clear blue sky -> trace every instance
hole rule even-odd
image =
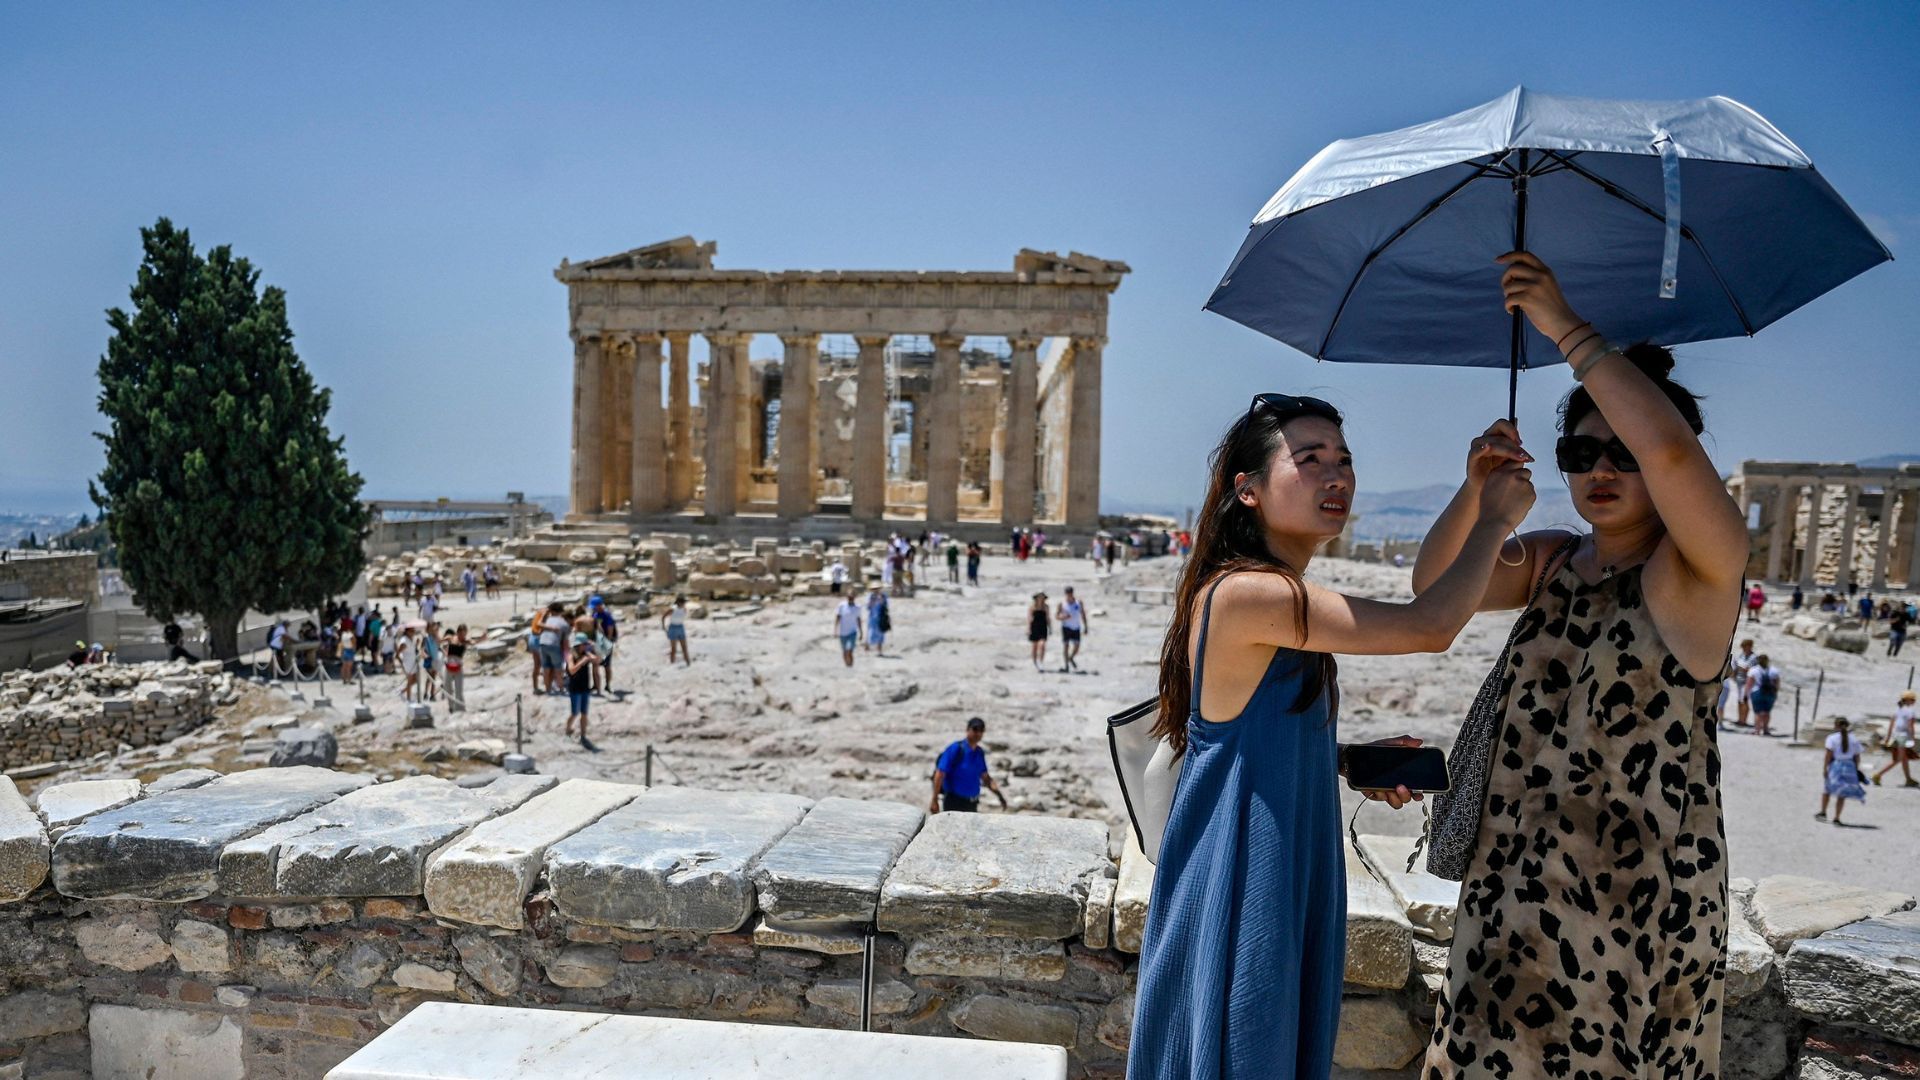
[[[1680,375],[1707,395],[1713,451],[1724,469],[1749,456],[1840,460],[1920,449],[1920,297],[1912,257],[1920,226],[1920,12],[1915,3],[1560,5],[1030,4],[902,5],[13,5],[0,30],[0,508],[84,508],[84,480],[99,468],[94,370],[106,338],[103,309],[124,303],[139,257],[137,229],[167,214],[204,246],[230,242],[288,292],[299,352],[333,395],[332,423],[373,495],[478,497],[564,491],[571,357],[556,265],[686,233],[717,241],[720,267],[1006,269],[1018,247],[1073,249],[1130,262],[1135,272],[1114,298],[1106,365],[1104,483],[1107,505],[1185,505],[1198,495],[1206,449],[1255,390],[1319,391],[1347,409],[1363,489],[1388,490],[1453,479],[1466,441],[1504,407],[1503,373],[1320,364],[1199,308],[1261,204],[1295,168],[1331,139],[1397,127],[1483,102],[1520,83],[1550,92],[1615,97],[1734,96],[1782,127],[1901,257],[1748,340],[1684,349]],[[1567,376],[1561,367],[1523,378],[1522,425],[1543,438]]]

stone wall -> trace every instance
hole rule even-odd
[[[1122,1076],[1151,869],[1133,848],[1115,864],[1103,823],[1021,815],[942,815],[929,819],[905,804],[509,776],[472,788],[425,776],[382,784],[325,769],[294,768],[158,782],[140,798],[88,789],[100,810],[78,813],[79,791],[41,792],[45,822],[0,779],[0,1076],[129,1075],[316,1077],[426,999],[842,1028],[857,1026],[863,929],[873,922],[875,1030],[1047,1042],[1068,1047],[1074,1077]],[[1740,884],[1728,975],[1727,1077],[1911,1075],[1920,1058],[1920,918],[1910,898],[1789,877]],[[1452,887],[1394,871],[1406,841],[1369,836],[1349,865],[1348,984],[1337,1058],[1350,1071],[1401,1069],[1423,1045],[1452,920]]]
[[[29,598],[64,598],[92,601],[99,593],[98,555],[93,552],[35,552],[7,551],[5,560],[0,562],[0,584],[19,583],[25,584]]]
[[[167,741],[200,726],[211,717],[214,704],[229,697],[235,691],[218,662],[209,661],[196,665],[168,662],[96,665],[71,670],[64,665],[40,672],[15,671],[0,676],[0,770],[12,770],[44,763],[81,760],[102,753]]]

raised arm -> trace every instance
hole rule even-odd
[[[1582,382],[1614,432],[1640,463],[1643,480],[1683,569],[1704,586],[1731,596],[1743,577],[1749,546],[1746,524],[1699,439],[1666,394],[1640,369],[1616,351],[1595,358],[1600,342],[1580,343],[1576,334],[1570,363],[1586,365]],[[1550,269],[1533,254],[1518,251],[1499,258],[1508,268],[1502,282],[1508,306],[1521,309],[1539,332],[1560,341],[1585,322],[1570,307]]]
[[[1450,646],[1484,597],[1501,542],[1531,506],[1534,496],[1529,470],[1514,462],[1493,470],[1481,487],[1475,520],[1451,563],[1410,603],[1392,603],[1350,596],[1306,582],[1306,633],[1301,635],[1297,614],[1302,597],[1293,584],[1275,574],[1237,574],[1222,585],[1214,604],[1227,610],[1223,624],[1240,628],[1234,635],[1248,642],[1318,652],[1385,655],[1443,651]]]
[[[1423,539],[1412,572],[1412,590],[1419,596],[1456,560],[1477,517],[1481,488],[1493,470],[1509,462],[1525,465],[1536,460],[1523,448],[1516,425],[1500,418],[1470,443],[1465,479],[1455,495]],[[1560,530],[1534,532],[1504,542],[1477,611],[1510,610],[1524,605],[1540,560],[1568,535]]]

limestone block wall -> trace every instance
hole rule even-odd
[[[0,562],[0,584],[23,583],[30,598],[63,598],[91,600],[98,595],[98,556],[93,552],[31,552],[9,551],[5,560]]]
[[[43,818],[0,778],[0,1075],[146,1075],[317,1077],[425,999],[839,1028],[858,1026],[861,950],[872,932],[874,1028],[883,1031],[1055,1043],[1068,1048],[1074,1077],[1121,1077],[1152,868],[1131,848],[1115,864],[1104,823],[1023,815],[925,815],[905,804],[515,776],[471,788],[427,776],[386,783],[327,770],[294,768],[186,776],[143,791],[42,791]],[[1739,883],[1729,970],[1725,1076],[1909,1075],[1920,1060],[1920,918],[1910,897],[1792,878]],[[1454,886],[1403,872],[1405,840],[1368,836],[1348,866],[1348,962],[1338,1063],[1354,1073],[1401,1069],[1422,1050],[1451,932]]]
[[[220,672],[220,663],[154,663],[97,665],[71,670],[63,666],[39,672],[14,671],[0,676],[0,769],[9,770],[43,763],[78,760],[125,745],[137,747],[170,740],[207,722],[215,703],[234,693],[230,677]]]

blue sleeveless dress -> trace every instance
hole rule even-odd
[[[1315,655],[1279,648],[1241,715],[1228,723],[1203,720],[1199,711],[1212,592],[1204,603],[1188,724],[1186,757],[1159,853],[1143,940],[1128,1064],[1128,1080],[1191,1078],[1295,1078],[1323,1080],[1330,1074],[1344,977],[1346,892],[1337,775],[1336,736],[1324,692],[1307,710],[1292,709],[1298,690],[1317,662]]]

